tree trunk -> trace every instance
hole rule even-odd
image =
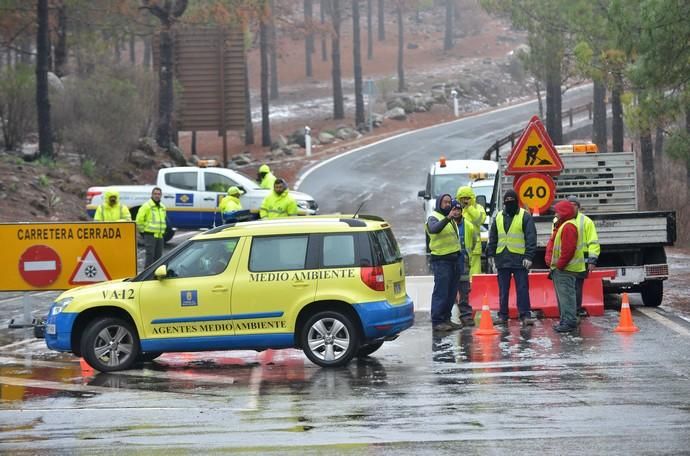
[[[269,77],[268,73],[269,69],[268,42],[268,28],[264,20],[261,20],[260,25],[260,68],[261,90],[261,102],[262,124],[262,146],[267,147],[271,145],[270,125],[269,114]]]
[[[643,186],[644,192],[645,209],[650,210],[656,210],[658,207],[658,201],[656,191],[653,150],[651,131],[648,129],[641,131],[640,138],[640,148],[642,167]]]
[[[362,74],[361,51],[360,21],[359,0],[352,0],[353,41],[353,55],[354,77],[355,99],[355,123],[356,127],[364,126],[365,121],[364,112],[364,106],[362,86]]]
[[[624,148],[624,133],[623,112],[621,99],[621,95],[623,86],[622,76],[619,72],[614,75],[614,82],[611,93],[612,115],[612,152],[621,152]]]
[[[455,0],[446,0],[445,25],[444,47],[444,51],[448,51],[454,47],[454,12]]]
[[[539,115],[540,118],[544,118],[544,112],[543,99],[541,93],[541,86],[539,81],[536,77],[534,81],[536,96],[537,96]]]
[[[344,119],[344,109],[343,94],[341,76],[340,47],[340,27],[341,23],[340,4],[340,0],[331,0],[331,13],[333,29],[332,42],[332,75],[333,93],[334,119]]]
[[[385,9],[384,0],[378,0],[378,41],[385,41],[385,24],[384,19]]]
[[[607,152],[607,127],[606,104],[606,87],[603,81],[594,80],[593,87],[593,141],[598,147],[599,152]]]
[[[251,101],[250,97],[249,76],[249,71],[248,66],[249,65],[245,64],[245,139],[245,145],[252,145],[255,143],[253,122],[252,120]]]
[[[561,83],[561,68],[559,59],[551,58],[546,66],[546,129],[554,144],[562,144],[563,140],[561,110],[562,110]]]
[[[115,57],[115,62],[120,64],[121,60],[121,45],[120,38],[117,34],[113,38],[114,49]]]
[[[160,60],[159,71],[159,116],[156,134],[156,140],[159,146],[165,149],[170,149],[172,138],[172,116],[174,108],[173,65],[173,39],[172,35],[171,24],[168,22],[162,24],[160,35],[159,56]]]
[[[130,63],[133,65],[137,64],[136,63],[136,57],[135,46],[136,42],[135,39],[135,35],[131,32],[129,35],[129,55]]]
[[[654,158],[657,163],[660,163],[662,158],[664,142],[664,132],[662,126],[657,126],[656,129],[654,141]]]
[[[143,64],[145,68],[150,68],[152,64],[152,39],[150,35],[144,36],[144,47]]]
[[[314,39],[312,19],[313,17],[313,0],[304,0],[304,11],[306,35],[305,40],[305,73],[307,78],[311,78],[313,75],[312,60],[312,54],[314,51]]]
[[[39,143],[39,156],[51,159],[54,157],[52,138],[51,118],[50,114],[51,110],[49,97],[48,76],[48,54],[50,51],[48,44],[48,25],[49,19],[48,0],[37,0],[37,24],[36,47],[37,51],[36,64],[36,100]]]
[[[47,65],[48,71],[54,73],[54,61],[53,57],[51,32],[50,31],[50,25],[47,27],[49,27],[47,35],[47,58],[48,60]]]
[[[326,12],[330,7],[330,0],[320,0],[320,23],[323,29],[325,24]],[[322,61],[325,62],[328,60],[328,56],[326,34],[323,32],[321,32],[321,53]]]
[[[275,4],[275,0],[269,0],[270,15],[269,28],[270,56],[270,99],[274,100],[279,98],[278,81],[278,70],[277,59],[278,47],[275,22],[274,18]]]
[[[403,60],[404,54],[404,32],[403,21],[402,6],[398,3],[396,10],[397,14],[398,26],[398,57],[397,62],[398,84],[398,92],[404,92],[406,88],[405,80],[404,75],[404,64]]]
[[[372,5],[373,0],[367,0],[367,59],[369,60],[373,59],[373,3]]]
[[[57,28],[56,32],[57,38],[55,45],[55,60],[54,62],[55,72],[58,77],[62,77],[66,74],[67,54],[67,7],[64,3],[64,1],[59,1],[57,8]]]

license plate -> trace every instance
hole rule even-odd
[[[394,294],[397,295],[401,293],[402,282],[395,282],[394,285]]]
[[[46,327],[46,333],[48,334],[55,335],[56,333],[56,325],[54,324],[47,324]]]

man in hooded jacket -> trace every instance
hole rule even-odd
[[[546,248],[545,261],[551,270],[550,276],[553,280],[558,302],[560,314],[560,322],[554,326],[554,330],[562,333],[574,331],[577,327],[576,307],[577,309],[576,284],[577,278],[585,274],[586,268],[583,248],[578,241],[581,234],[575,219],[576,215],[576,209],[570,201],[561,201],[553,207],[556,214],[556,222],[549,241]]]
[[[453,207],[451,194],[443,194],[437,198],[434,213],[426,220],[425,229],[429,237],[429,246],[431,253],[431,266],[434,276],[434,288],[432,293],[431,310],[432,328],[437,331],[448,331],[461,328],[463,326],[453,323],[450,319],[453,306],[457,292],[461,273],[460,262],[461,253],[458,227],[455,220],[461,217],[461,208]]]
[[[533,219],[530,214],[519,206],[517,195],[514,190],[507,190],[503,198],[503,209],[495,218],[490,229],[487,250],[487,260],[491,269],[496,269],[499,289],[499,310],[497,324],[507,324],[509,316],[508,311],[509,294],[511,275],[515,281],[519,317],[523,326],[533,325],[534,321],[531,317],[531,307],[529,293],[528,271],[532,264],[536,249],[537,234]]]
[[[268,165],[262,164],[258,171],[258,182],[260,187],[266,189],[273,189],[276,178],[272,173]]]
[[[94,220],[99,221],[111,222],[118,221],[130,221],[132,220],[130,212],[126,205],[122,204],[119,200],[119,191],[109,188],[104,191],[104,203],[97,207],[94,216]]]
[[[274,218],[298,215],[298,207],[294,198],[289,193],[287,183],[283,178],[277,178],[273,186],[272,192],[267,195],[263,201],[260,208],[260,218]]]
[[[487,216],[484,207],[476,202],[476,197],[474,192],[470,186],[462,186],[457,189],[456,198],[460,203],[463,209],[463,217],[465,224],[465,243],[467,251],[470,255],[469,259],[470,267],[470,275],[481,274],[481,258],[482,248],[480,235],[481,231],[481,226],[485,221]]]
[[[219,206],[219,210],[224,221],[229,218],[226,214],[231,216],[233,212],[239,211],[243,209],[242,205],[240,200],[241,192],[239,188],[235,186],[230,186],[227,191],[227,195],[220,202]]]

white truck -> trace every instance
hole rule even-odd
[[[481,229],[481,240],[484,245],[488,240],[488,224],[490,220],[492,196],[495,191],[495,179],[498,169],[498,165],[495,161],[471,159],[459,160],[447,160],[442,157],[437,161],[431,164],[427,176],[425,189],[418,192],[418,196],[423,199],[424,216],[426,221],[435,208],[436,199],[441,195],[447,193],[455,197],[457,190],[460,186],[471,186],[475,193],[477,202],[485,207],[487,211],[487,218]]]
[[[175,229],[204,229],[224,224],[217,208],[221,198],[227,194],[227,187],[236,186],[245,192],[240,199],[244,208],[256,214],[263,200],[271,190],[260,188],[256,182],[239,172],[224,168],[206,167],[172,167],[158,170],[156,185],[144,185],[104,186],[90,187],[87,191],[87,213],[93,218],[97,207],[103,203],[104,191],[109,188],[117,190],[120,195],[120,201],[128,207],[134,219],[142,204],[150,199],[152,189],[156,186],[161,187],[163,195],[162,200],[167,209],[168,219],[168,229],[165,236],[166,242],[173,237]],[[312,197],[304,193],[290,191],[290,195],[294,197],[300,210],[306,215],[315,215],[318,211],[318,205]]]
[[[556,186],[556,202],[575,194],[581,205],[581,211],[592,219],[596,226],[601,247],[601,254],[597,263],[598,268],[613,269],[617,272],[614,278],[604,280],[604,292],[617,293],[624,291],[640,292],[645,306],[660,306],[663,296],[663,281],[668,278],[668,265],[664,247],[673,245],[676,239],[676,214],[672,211],[640,211],[638,207],[636,158],[633,152],[594,153],[572,152],[578,148],[572,146],[556,146],[564,165],[564,170],[554,179]],[[544,258],[545,248],[552,229],[553,213],[535,217],[538,250],[532,268],[537,269],[546,269]],[[502,193],[513,187],[513,177],[499,172],[499,193],[495,199],[499,211]],[[500,157],[500,170],[506,169],[506,158]]]

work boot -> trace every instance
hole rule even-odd
[[[507,326],[508,324],[509,319],[505,317],[500,317],[500,316],[492,320],[494,325],[503,326]]]
[[[432,329],[435,331],[444,331],[444,332],[448,331],[452,331],[458,329],[453,326],[448,322],[443,322],[438,324],[434,325]]]
[[[533,326],[535,322],[535,320],[528,316],[523,316],[525,317],[521,317],[521,327],[526,328],[524,327]]]
[[[588,317],[589,315],[587,310],[583,308],[578,308],[577,311],[577,316],[580,317]]]
[[[576,325],[571,325],[560,322],[559,323],[553,326],[553,328],[556,332],[561,333],[569,333],[574,331],[578,328],[577,327]]]
[[[447,323],[454,327],[452,328],[455,329],[462,329],[463,327],[463,326],[462,322],[456,323],[452,321],[449,320]]]
[[[475,322],[473,318],[469,316],[461,319],[462,325],[465,327],[473,327],[475,326]]]

